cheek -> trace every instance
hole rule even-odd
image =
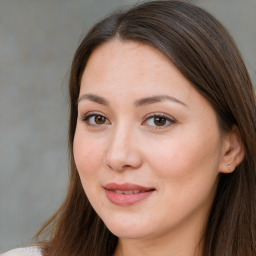
[[[158,181],[158,185],[161,189],[162,195],[161,204],[172,210],[174,206],[176,210],[175,216],[183,216],[202,207],[204,205],[209,207],[214,197],[216,189],[218,176],[216,160],[217,155],[215,150],[215,146],[206,148],[204,144],[192,142],[185,139],[178,139],[167,144],[163,147],[155,148],[158,153],[158,158],[152,158],[150,163],[156,180]]]
[[[219,138],[217,134],[213,133],[203,137],[202,134],[193,133],[192,137],[190,133],[182,133],[182,136],[175,136],[169,139],[163,140],[161,144],[152,145],[148,151],[150,156],[148,157],[150,164],[156,175],[164,180],[173,181],[177,184],[188,183],[188,188],[193,181],[198,183],[205,179],[207,180],[216,178],[218,171],[218,166],[220,154],[220,149]],[[158,152],[156,157],[154,152]]]
[[[78,129],[75,135],[74,139],[73,148],[75,162],[81,179],[83,180],[84,176],[86,176],[86,180],[88,177],[89,179],[93,177],[93,176],[97,174],[96,170],[99,165],[102,161],[102,155],[100,150],[99,150],[102,145],[98,145],[95,141],[91,142],[90,138],[89,138],[85,136],[80,136],[81,134]]]
[[[97,204],[95,205],[93,204],[99,200],[99,193],[97,193],[99,186],[98,179],[99,181],[99,171],[101,166],[102,160],[102,154],[100,150],[101,147],[90,139],[90,137],[86,136],[78,130],[75,135],[74,140],[73,146],[74,158],[75,162],[81,181],[84,190],[89,200],[94,208],[97,208]]]

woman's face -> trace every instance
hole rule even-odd
[[[134,42],[123,42],[115,40],[104,44],[98,48],[92,53],[82,77],[80,93],[78,104],[78,116],[74,142],[74,157],[84,190],[94,209],[113,233],[119,237],[126,238],[152,238],[175,235],[179,232],[192,232],[203,226],[214,197],[218,180],[219,168],[223,155],[223,137],[219,130],[216,115],[213,109],[206,99],[200,95],[168,59],[157,50],[147,45]]]

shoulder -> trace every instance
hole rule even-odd
[[[26,247],[22,248],[19,248],[12,250],[0,255],[1,256],[42,256],[40,249],[37,247]]]

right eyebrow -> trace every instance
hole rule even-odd
[[[109,102],[105,99],[102,97],[92,94],[84,94],[80,96],[77,102],[78,103],[83,100],[87,100],[98,103],[99,104],[107,106],[109,105]]]

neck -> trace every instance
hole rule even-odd
[[[178,244],[173,243],[166,246],[160,247],[159,244],[154,244],[155,242],[154,240],[152,244],[152,241],[148,240],[148,241],[145,240],[139,244],[138,241],[125,241],[121,240],[118,244],[116,251],[113,256],[142,256],[140,255],[149,256],[160,256],[158,255],[165,256],[202,256],[201,250],[198,245],[193,242],[195,241],[187,241],[183,244],[184,245],[176,243]]]

